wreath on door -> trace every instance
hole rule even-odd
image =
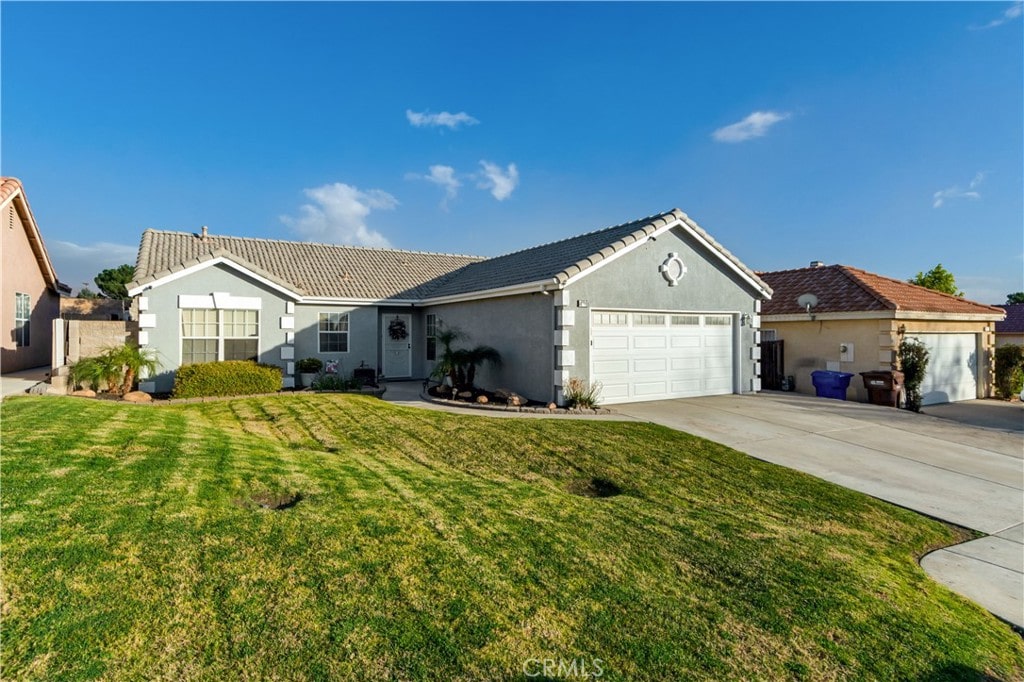
[[[406,324],[404,320],[396,317],[395,319],[390,322],[388,329],[389,335],[392,340],[400,341],[406,339],[408,335]]]

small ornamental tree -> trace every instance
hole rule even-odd
[[[922,397],[920,388],[924,378],[929,359],[929,352],[924,343],[915,338],[901,340],[898,351],[898,356],[901,369],[903,373],[906,393],[906,409],[920,413]]]

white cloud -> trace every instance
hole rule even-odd
[[[300,217],[280,216],[281,221],[304,237],[314,241],[339,244],[351,244],[378,247],[390,247],[388,240],[381,234],[368,228],[366,218],[374,210],[393,210],[399,203],[391,194],[379,189],[364,190],[342,183],[334,183],[302,191],[316,204],[306,204],[300,207]]]
[[[786,112],[762,111],[755,111],[739,122],[715,130],[712,134],[713,139],[720,142],[737,143],[765,135],[772,126],[790,117],[790,113]]]
[[[134,266],[137,256],[137,246],[102,242],[86,245],[81,245],[66,241],[48,240],[46,246],[59,280],[68,285],[76,292],[84,285],[98,293],[98,289],[93,278],[103,270],[117,267],[126,263]]]
[[[455,177],[455,170],[452,166],[438,165],[433,165],[429,167],[429,174],[425,175],[410,173],[406,175],[406,179],[421,180],[425,180],[441,187],[445,190],[445,196],[440,205],[442,209],[447,210],[448,201],[453,200],[457,195],[458,191],[461,186],[461,182]]]
[[[968,185],[966,190],[957,185],[935,192],[933,196],[933,208],[938,208],[944,205],[948,200],[955,199],[968,199],[977,200],[981,196],[977,189],[983,181],[986,173],[978,172]]]
[[[480,178],[477,186],[482,189],[489,190],[496,200],[502,201],[508,198],[519,183],[519,174],[515,164],[511,162],[504,171],[498,165],[482,159],[480,163],[482,168],[483,178]]]
[[[465,112],[460,112],[453,114],[446,111],[434,114],[427,111],[421,112],[415,112],[411,110],[406,110],[406,115],[409,122],[415,127],[446,127],[450,129],[455,130],[464,125],[474,125],[479,123],[479,121]]]
[[[1020,17],[1024,14],[1024,2],[1019,0],[1006,9],[1000,17],[989,22],[983,25],[972,25],[967,28],[973,30],[983,30],[993,28],[1009,22]]]

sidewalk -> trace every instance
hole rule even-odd
[[[47,366],[38,367],[11,373],[0,376],[0,395],[4,397],[16,395],[23,395],[34,386],[49,379],[51,367]]]

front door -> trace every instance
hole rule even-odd
[[[411,377],[411,344],[412,338],[411,315],[395,314],[389,314],[384,316],[382,321],[383,359],[382,367],[384,376],[388,378]]]

